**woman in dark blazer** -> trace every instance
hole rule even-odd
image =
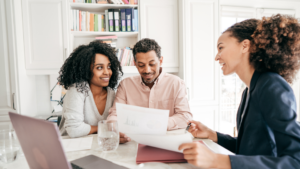
[[[274,169],[276,168],[281,169],[300,168],[300,127],[296,120],[297,118],[297,106],[295,97],[292,89],[288,83],[292,83],[300,67],[300,25],[294,17],[278,15],[260,20],[252,19],[247,20],[237,23],[226,30],[220,37],[218,41],[218,53],[215,59],[220,62],[224,76],[235,72],[247,86],[243,93],[242,98],[237,115],[237,123],[238,137],[234,137],[216,132],[208,128],[199,122],[191,121],[192,125],[189,130],[194,137],[210,139],[222,146],[235,153],[237,155],[225,155],[217,154],[211,151],[204,145],[200,143],[192,143],[182,144],[179,149],[184,149],[183,153],[186,160],[190,163],[203,168],[265,169],[266,168]]]

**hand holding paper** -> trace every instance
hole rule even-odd
[[[230,155],[234,154],[232,153],[218,145],[210,140],[208,140],[212,143],[213,147],[210,147],[201,140],[201,141],[194,142],[190,143],[185,143],[181,145],[180,145],[179,149],[183,151],[184,157],[187,161],[189,163],[201,168],[219,168],[225,166],[224,168],[230,168],[231,165],[229,156],[226,154],[230,153]],[[215,152],[211,150],[215,148],[218,148],[215,150],[220,150],[221,147],[221,152]],[[225,153],[225,155],[221,154],[219,153]]]

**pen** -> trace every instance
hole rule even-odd
[[[185,131],[185,133],[186,133],[191,125],[191,123],[189,123]]]

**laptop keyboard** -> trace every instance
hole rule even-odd
[[[80,167],[72,163],[71,162],[72,169],[84,169]]]

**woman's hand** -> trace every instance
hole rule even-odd
[[[92,126],[91,124],[91,128],[89,134],[97,134],[98,128],[98,126]]]
[[[119,135],[120,136],[119,143],[125,143],[131,141],[131,139],[123,133],[120,132]]]
[[[230,169],[231,167],[229,156],[227,155],[216,154],[206,147],[202,141],[198,142],[186,143],[179,145],[179,150],[183,150],[184,157],[188,162],[189,163],[201,168],[219,168]]]
[[[201,123],[197,121],[192,120],[188,123],[191,123],[191,125],[189,129],[188,130],[194,137],[199,138],[210,139],[215,142],[217,142],[217,133]]]

